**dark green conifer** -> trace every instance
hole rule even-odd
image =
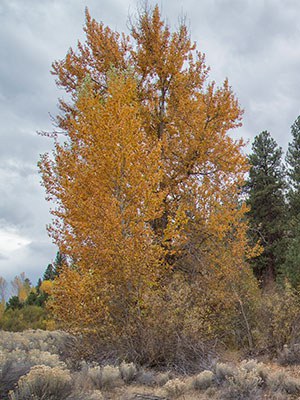
[[[264,249],[263,253],[252,261],[255,276],[265,284],[276,279],[281,271],[284,260],[285,247],[284,242],[286,210],[284,195],[285,185],[285,175],[282,163],[282,150],[271,136],[269,132],[264,131],[255,137],[252,147],[252,152],[249,156],[249,160],[251,167],[247,184],[248,196],[248,203],[251,208],[248,214],[250,229],[250,235],[253,241],[258,242],[259,240]]]
[[[295,121],[291,127],[292,141],[288,144],[288,148],[286,156],[287,170],[289,189],[287,193],[288,205],[287,238],[287,249],[286,260],[283,269],[283,273],[289,280],[294,287],[299,286],[300,282],[300,115]]]

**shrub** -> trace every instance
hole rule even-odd
[[[255,360],[244,360],[237,368],[233,367],[227,364],[223,364],[221,363],[216,365],[216,375],[218,383],[223,385],[222,396],[223,399],[233,399],[237,400],[248,399],[259,399],[264,387],[266,383],[269,371],[262,363],[259,363]]]
[[[26,330],[27,329],[46,329],[47,311],[43,308],[33,305],[29,305],[21,308],[10,308],[5,311],[0,321],[0,329],[13,332]]]
[[[115,387],[120,385],[121,381],[121,375],[119,369],[116,367],[110,366],[109,365],[102,367],[98,366],[91,368],[88,369],[88,375],[91,380],[93,384],[96,388],[101,389],[106,388],[106,389]]]
[[[75,346],[75,338],[65,332],[59,331],[46,331],[38,329],[39,330],[28,330],[21,332],[12,332],[0,331],[0,348],[9,352],[18,349],[28,351],[31,349],[36,349],[42,351],[46,351],[52,354],[59,354],[62,358],[66,358],[69,354],[71,349],[73,350]]]
[[[238,400],[251,399],[255,400],[259,398],[262,391],[261,387],[262,385],[262,380],[255,371],[248,371],[239,369],[237,373],[232,377],[228,377],[226,388],[222,394],[222,399]]]
[[[155,383],[159,386],[163,386],[169,381],[171,377],[170,376],[170,372],[160,372],[162,373],[158,373],[155,378]]]
[[[29,372],[30,368],[36,365],[42,364],[49,367],[56,367],[65,368],[66,364],[60,360],[58,355],[47,352],[43,352],[37,349],[29,350],[27,353],[25,350],[21,350],[17,348],[17,349],[11,352],[2,351],[2,357],[0,371],[0,395],[5,396],[8,392],[8,391],[13,389],[20,377]]]
[[[51,367],[55,367],[66,368],[66,364],[62,360],[68,361],[68,356],[70,353],[70,345],[73,341],[71,336],[62,332],[47,332],[40,330],[35,331],[31,330],[30,331],[18,332],[17,333],[1,331],[0,336],[0,398],[5,398],[9,390],[12,390],[21,376],[27,374],[31,367],[42,364]]]
[[[10,360],[5,359],[4,354],[0,361],[0,399],[6,399],[9,391],[13,389],[20,378],[22,376],[29,372],[30,368],[30,365],[26,363],[14,363]]]
[[[268,376],[267,383],[268,387],[273,391],[282,391],[292,395],[295,395],[300,393],[300,379],[295,378],[290,376],[286,373],[283,371],[278,371],[274,373],[273,373]]]
[[[56,357],[67,363],[70,368],[74,368],[77,367],[77,363],[80,358],[78,342],[79,342],[75,337],[60,331],[52,331],[52,332],[40,330],[29,330],[21,332],[10,332],[0,331],[0,350],[2,349],[6,353],[10,353],[16,350],[16,349],[22,351],[27,354],[33,350],[36,352],[45,352],[49,354],[56,355]],[[56,366],[45,362],[36,361],[38,362],[31,363],[31,366],[38,364],[43,364],[51,366]],[[36,358],[44,357],[46,355],[38,354]],[[30,355],[33,357],[34,353]],[[45,357],[49,358],[49,355]]]
[[[194,377],[192,378],[191,385],[194,389],[199,390],[205,390],[207,389],[213,384],[214,380],[214,373],[211,371],[205,370]]]
[[[136,377],[136,380],[138,384],[148,386],[153,386],[157,384],[155,373],[153,371],[141,369],[138,373]],[[166,383],[165,381],[162,385],[165,383]]]
[[[290,346],[286,345],[284,345],[282,351],[279,352],[278,361],[281,365],[289,365],[300,364],[300,344],[298,343]]]
[[[219,382],[220,383],[229,378],[234,376],[236,372],[236,368],[228,364],[222,363],[217,363],[215,369],[216,376]]]
[[[125,363],[124,361],[120,364],[119,368],[121,376],[124,382],[128,383],[134,380],[137,374],[137,370],[136,366],[132,363]]]
[[[187,389],[185,382],[184,382],[177,378],[176,378],[168,381],[164,386],[164,388],[168,396],[169,396],[172,398],[176,398],[184,394]]]
[[[57,367],[53,368],[42,365],[31,368],[29,373],[21,378],[20,379],[15,390],[10,392],[9,397],[10,400],[37,400],[41,399],[54,400],[59,400],[66,399],[72,391],[71,377],[69,371]]]
[[[299,294],[287,284],[286,284],[284,288],[274,288],[263,293],[260,303],[260,307],[258,311],[256,326],[256,344],[258,348],[272,352],[275,354],[282,350],[285,344],[296,343],[300,339],[299,298]]]

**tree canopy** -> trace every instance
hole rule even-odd
[[[248,166],[246,158],[242,153],[243,142],[233,140],[227,133],[232,129],[240,126],[242,112],[227,80],[219,87],[208,81],[208,71],[203,54],[197,51],[184,23],[175,32],[162,20],[158,6],[151,10],[144,10],[132,25],[129,36],[115,32],[92,19],[87,9],[85,27],[86,43],[79,42],[76,50],[71,49],[63,60],[54,62],[52,73],[57,77],[57,84],[69,94],[71,101],[60,100],[60,114],[57,118],[57,124],[64,134],[64,142],[54,133],[55,149],[52,155],[46,154],[41,158],[40,167],[47,196],[56,206],[52,211],[54,219],[49,231],[61,252],[72,260],[72,267],[65,267],[56,280],[53,291],[53,311],[71,329],[78,328],[92,330],[97,326],[114,326],[116,330],[132,314],[140,318],[146,315],[151,291],[162,289],[178,273],[203,287],[197,291],[204,298],[209,291],[219,294],[220,301],[231,303],[226,293],[234,289],[236,296],[241,288],[240,282],[242,273],[249,285],[251,277],[244,260],[253,253],[247,242],[247,224],[243,218],[246,208],[238,199]],[[65,308],[73,311],[66,315]]]

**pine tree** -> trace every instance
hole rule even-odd
[[[289,144],[286,156],[287,170],[289,189],[287,194],[288,204],[287,235],[287,249],[286,260],[283,269],[283,273],[289,280],[294,287],[298,286],[300,283],[300,115],[293,124],[291,128],[292,140]]]
[[[56,275],[55,270],[55,269],[51,263],[47,265],[47,267],[43,276],[43,280],[54,280]]]
[[[250,235],[253,241],[259,241],[264,249],[263,253],[257,257],[253,259],[252,263],[255,275],[265,284],[276,279],[281,269],[284,259],[285,248],[283,243],[284,237],[285,219],[286,215],[284,193],[285,186],[284,175],[284,169],[282,163],[282,151],[268,131],[264,131],[255,137],[252,147],[252,152],[249,156],[249,160],[251,167],[247,184],[248,194],[248,203],[251,208],[248,214],[250,225]]]
[[[287,173],[289,184],[288,198],[289,212],[289,218],[300,218],[300,115],[295,121],[291,128],[292,138],[292,142],[289,143],[287,152],[286,157],[287,169]]]

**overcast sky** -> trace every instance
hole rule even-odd
[[[83,39],[84,9],[87,5],[92,16],[119,31],[127,31],[127,17],[135,12],[137,2],[126,0],[0,0],[0,134],[1,138],[0,157],[0,275],[9,280],[24,270],[34,285],[49,263],[55,258],[56,250],[46,232],[46,224],[50,222],[49,206],[45,200],[36,165],[40,154],[50,150],[52,145],[51,141],[36,134],[39,130],[51,130],[50,114],[55,115],[57,110],[57,98],[63,94],[56,89],[53,76],[49,72],[53,61],[64,57],[69,47],[76,45],[77,39]],[[159,4],[164,16],[172,27],[178,26],[178,17],[184,16],[199,50],[206,53],[207,64],[211,67],[211,77],[221,84],[226,76],[245,111],[243,125],[234,135],[250,141],[263,130],[268,130],[284,149],[290,139],[290,126],[300,113],[300,1],[293,0],[161,0]]]

